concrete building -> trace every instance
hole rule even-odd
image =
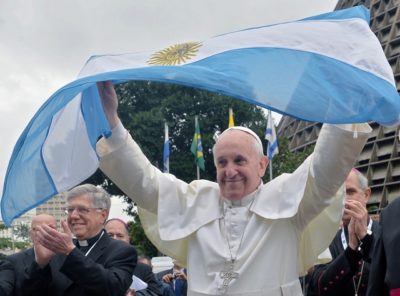
[[[356,167],[368,177],[372,191],[369,207],[370,212],[375,212],[400,196],[400,157],[399,134],[399,127],[386,128],[371,121],[373,132],[364,148],[362,153],[359,158]],[[339,0],[336,9],[343,9],[358,5],[364,5],[370,9],[371,17],[371,28],[378,38],[389,62],[393,70],[398,91],[400,88],[400,0]],[[281,120],[278,127],[278,134],[289,138],[291,151],[301,151],[307,146],[315,144],[317,138],[321,127],[320,123],[305,122],[285,116]]]
[[[61,221],[62,219],[66,220],[67,216],[65,212],[66,206],[66,200],[65,195],[61,193],[50,199],[45,203],[42,204],[36,208],[36,215],[38,215],[44,213],[54,216],[57,222],[57,228],[62,230],[61,225]]]

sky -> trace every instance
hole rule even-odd
[[[12,150],[18,138],[29,121],[49,96],[66,84],[74,80],[79,71],[90,56],[100,54],[113,54],[151,50],[158,50],[178,42],[201,41],[216,35],[246,28],[295,20],[318,14],[332,11],[338,0],[174,0],[111,0],[37,0],[33,1],[13,0],[0,0],[0,35],[2,39],[0,43],[0,132],[2,139],[0,146],[0,191],[3,191],[3,181]],[[124,207],[122,200],[115,198],[113,202],[111,216],[118,217]]]

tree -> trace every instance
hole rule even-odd
[[[134,218],[134,222],[129,222],[128,225],[129,235],[131,239],[130,242],[136,249],[139,255],[145,256],[151,258],[158,255],[158,251],[156,247],[148,240],[144,232],[139,216],[135,210],[130,212]]]
[[[279,145],[279,153],[273,157],[272,164],[273,173],[273,177],[279,176],[284,173],[291,173],[311,154],[314,149],[314,145],[310,145],[306,147],[304,151],[291,152],[289,148],[289,139],[285,137],[279,137],[278,141]],[[268,170],[264,178],[264,182],[269,182],[270,178]]]
[[[18,238],[19,238],[24,242],[28,242],[30,239],[29,233],[30,231],[30,227],[26,224],[21,223],[11,227],[13,227],[13,229],[14,235]]]

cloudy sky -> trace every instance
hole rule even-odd
[[[12,150],[19,136],[37,110],[53,92],[74,79],[85,62],[91,55],[132,52],[159,49],[178,42],[198,40],[203,40],[215,35],[249,27],[276,23],[304,18],[313,15],[333,11],[337,0],[154,0],[56,0],[36,0],[32,1],[12,0],[0,0],[0,131],[2,137],[0,159],[0,190],[2,191],[4,176]],[[122,207],[120,202],[115,202],[113,216],[118,216]]]

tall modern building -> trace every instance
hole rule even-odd
[[[54,216],[57,222],[57,228],[62,230],[61,225],[61,221],[62,219],[66,220],[67,216],[65,212],[66,206],[66,199],[62,192],[47,201],[36,208],[36,215],[42,214],[43,213],[48,214]]]
[[[376,209],[382,208],[395,199],[400,196],[400,157],[399,134],[399,127],[387,128],[372,122],[373,132],[363,150],[356,165],[357,169],[367,176],[372,190],[372,195],[370,199],[369,209],[372,213]],[[370,9],[371,17],[371,21],[370,26],[378,38],[389,62],[393,70],[398,91],[400,88],[400,0],[339,0],[336,9],[343,9],[358,5],[364,5]],[[289,138],[291,151],[301,151],[306,147],[315,143],[321,128],[321,124],[297,120],[286,116],[281,119],[278,129],[278,134]]]

